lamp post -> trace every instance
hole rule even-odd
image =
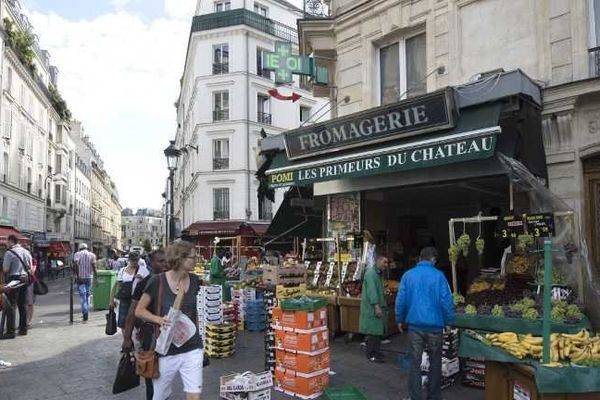
[[[167,239],[167,244],[173,240],[175,236],[174,204],[174,173],[177,168],[178,159],[181,154],[181,150],[175,147],[175,141],[170,141],[169,146],[164,150],[164,154],[167,159],[167,163],[169,172],[169,200],[170,204],[169,211],[169,233]]]

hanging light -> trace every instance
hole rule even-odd
[[[164,150],[164,154],[167,159],[167,162],[169,170],[176,170],[179,157],[181,155],[181,151],[175,147],[175,141],[170,141],[170,143],[168,147]]]

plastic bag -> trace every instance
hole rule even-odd
[[[106,319],[105,334],[108,335],[114,335],[117,331],[117,327],[116,314],[113,308],[111,307],[106,315]]]
[[[140,382],[139,377],[136,373],[135,359],[131,353],[123,353],[119,363],[117,372],[113,386],[113,394],[118,394],[139,386]]]

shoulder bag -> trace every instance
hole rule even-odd
[[[17,258],[23,266],[27,274],[27,280],[25,283],[29,284],[33,284],[34,294],[39,295],[44,295],[48,293],[48,287],[46,283],[41,280],[36,278],[33,273],[30,266],[24,261],[18,253],[11,249],[8,251],[17,257]]]
[[[160,375],[158,365],[158,354],[153,350],[148,350],[146,351],[141,351],[136,354],[136,372],[138,375],[147,379],[157,379]],[[155,315],[161,316],[161,308],[163,289],[163,280],[164,274],[158,275],[159,284],[158,297],[156,301]],[[155,325],[155,337],[158,337],[159,333],[159,327]]]

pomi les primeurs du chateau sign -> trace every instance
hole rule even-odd
[[[446,90],[414,99],[376,108],[365,112],[286,132],[284,137],[288,159],[293,160],[314,156],[320,154],[361,146],[367,143],[372,144],[425,133],[454,127],[453,104],[452,91]]]

